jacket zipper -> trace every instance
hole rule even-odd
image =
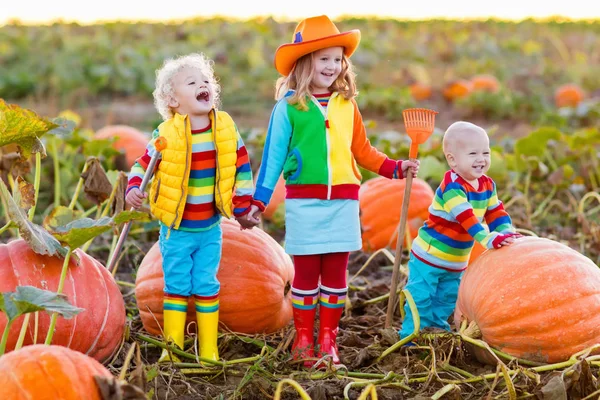
[[[183,178],[181,181],[181,191],[182,195],[179,200],[176,209],[175,218],[170,226],[169,230],[173,228],[176,222],[179,218],[179,207],[184,197],[187,197],[187,193],[184,193],[185,185],[186,180],[189,180],[188,168],[190,167],[189,157],[190,155],[190,143],[191,138],[188,138],[187,131],[187,124],[190,120],[186,117],[184,124],[184,135],[186,142],[186,160],[184,174]],[[190,131],[191,133],[191,126]]]
[[[216,201],[215,204],[219,212],[228,218],[231,216],[224,210],[224,206],[222,203],[222,194],[220,190],[220,181],[221,177],[219,163],[219,159],[218,154],[219,154],[217,142],[217,118],[216,111],[213,107],[212,111],[213,113],[213,126],[214,124],[213,133],[213,139],[215,148],[216,164],[215,189],[221,204],[223,208],[219,208],[219,201]]]
[[[331,200],[332,182],[331,157],[331,155],[329,128],[328,111],[329,101],[325,111],[318,101],[313,95],[311,100],[318,106],[316,107],[320,110],[324,119],[326,140],[327,160],[328,181],[327,186],[327,200]],[[330,102],[337,93],[334,93],[329,100]]]

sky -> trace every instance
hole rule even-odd
[[[271,16],[279,20],[290,20],[295,21],[310,16],[325,14],[333,19],[348,15],[361,16],[392,17],[401,19],[454,18],[484,18],[491,17],[516,20],[527,18],[545,18],[553,16],[561,16],[573,19],[600,19],[600,0],[503,0],[499,1],[485,0],[415,0],[411,1],[391,0],[328,0],[303,0],[299,1],[281,0],[177,0],[170,1],[142,0],[101,0],[97,2],[81,0],[1,0],[0,11],[0,25],[12,19],[18,19],[25,23],[45,23],[60,19],[64,21],[74,21],[86,24],[98,21],[119,20],[178,20],[196,17],[226,16],[245,19],[257,16]]]

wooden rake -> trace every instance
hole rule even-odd
[[[418,146],[423,143],[430,137],[434,130],[435,126],[435,116],[437,112],[432,110],[421,108],[413,108],[402,111],[403,117],[406,130],[411,142],[409,153],[409,161],[416,161],[418,152]],[[407,170],[406,182],[400,217],[393,269],[392,280],[388,302],[385,328],[389,328],[391,325],[397,299],[397,291],[399,276],[399,270],[405,237],[406,225],[413,175]]]
[[[160,154],[167,146],[167,139],[160,135],[156,140],[154,145],[156,150],[150,160],[145,172],[140,187],[140,189],[143,193],[153,173]],[[118,259],[121,249],[130,230],[131,225],[131,221],[127,221],[123,227],[119,237],[118,241],[107,265],[107,269],[113,274],[117,265]],[[129,210],[133,211],[135,208],[133,207]]]

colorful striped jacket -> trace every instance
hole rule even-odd
[[[442,182],[437,189],[432,203],[429,209],[429,218],[420,229],[417,237],[412,244],[412,255],[429,265],[453,271],[461,271],[466,269],[471,251],[476,240],[486,248],[494,248],[494,242],[500,239],[503,234],[515,232],[510,216],[504,209],[502,202],[498,199],[495,182],[489,177],[484,175],[479,180],[479,187],[477,191],[456,173],[451,170],[446,172]],[[488,227],[483,226],[484,219]]]
[[[358,200],[358,193],[362,177],[357,165],[389,178],[402,178],[401,161],[392,160],[372,146],[367,137],[361,114],[354,99],[347,100],[334,91],[325,110],[313,95],[306,111],[298,109],[296,105],[289,104],[287,98],[294,92],[290,92],[275,105],[270,120],[254,197],[260,207],[264,208],[269,202],[276,184],[282,171],[286,182],[286,198],[345,199]]]

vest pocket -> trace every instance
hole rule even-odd
[[[152,201],[155,205],[158,199],[161,183],[161,179],[159,178],[156,183],[154,189],[154,195],[152,199]]]
[[[283,173],[284,178],[287,181],[292,181],[296,180],[299,176],[301,172],[302,168],[302,160],[300,152],[298,148],[294,148],[291,152],[284,164]]]

